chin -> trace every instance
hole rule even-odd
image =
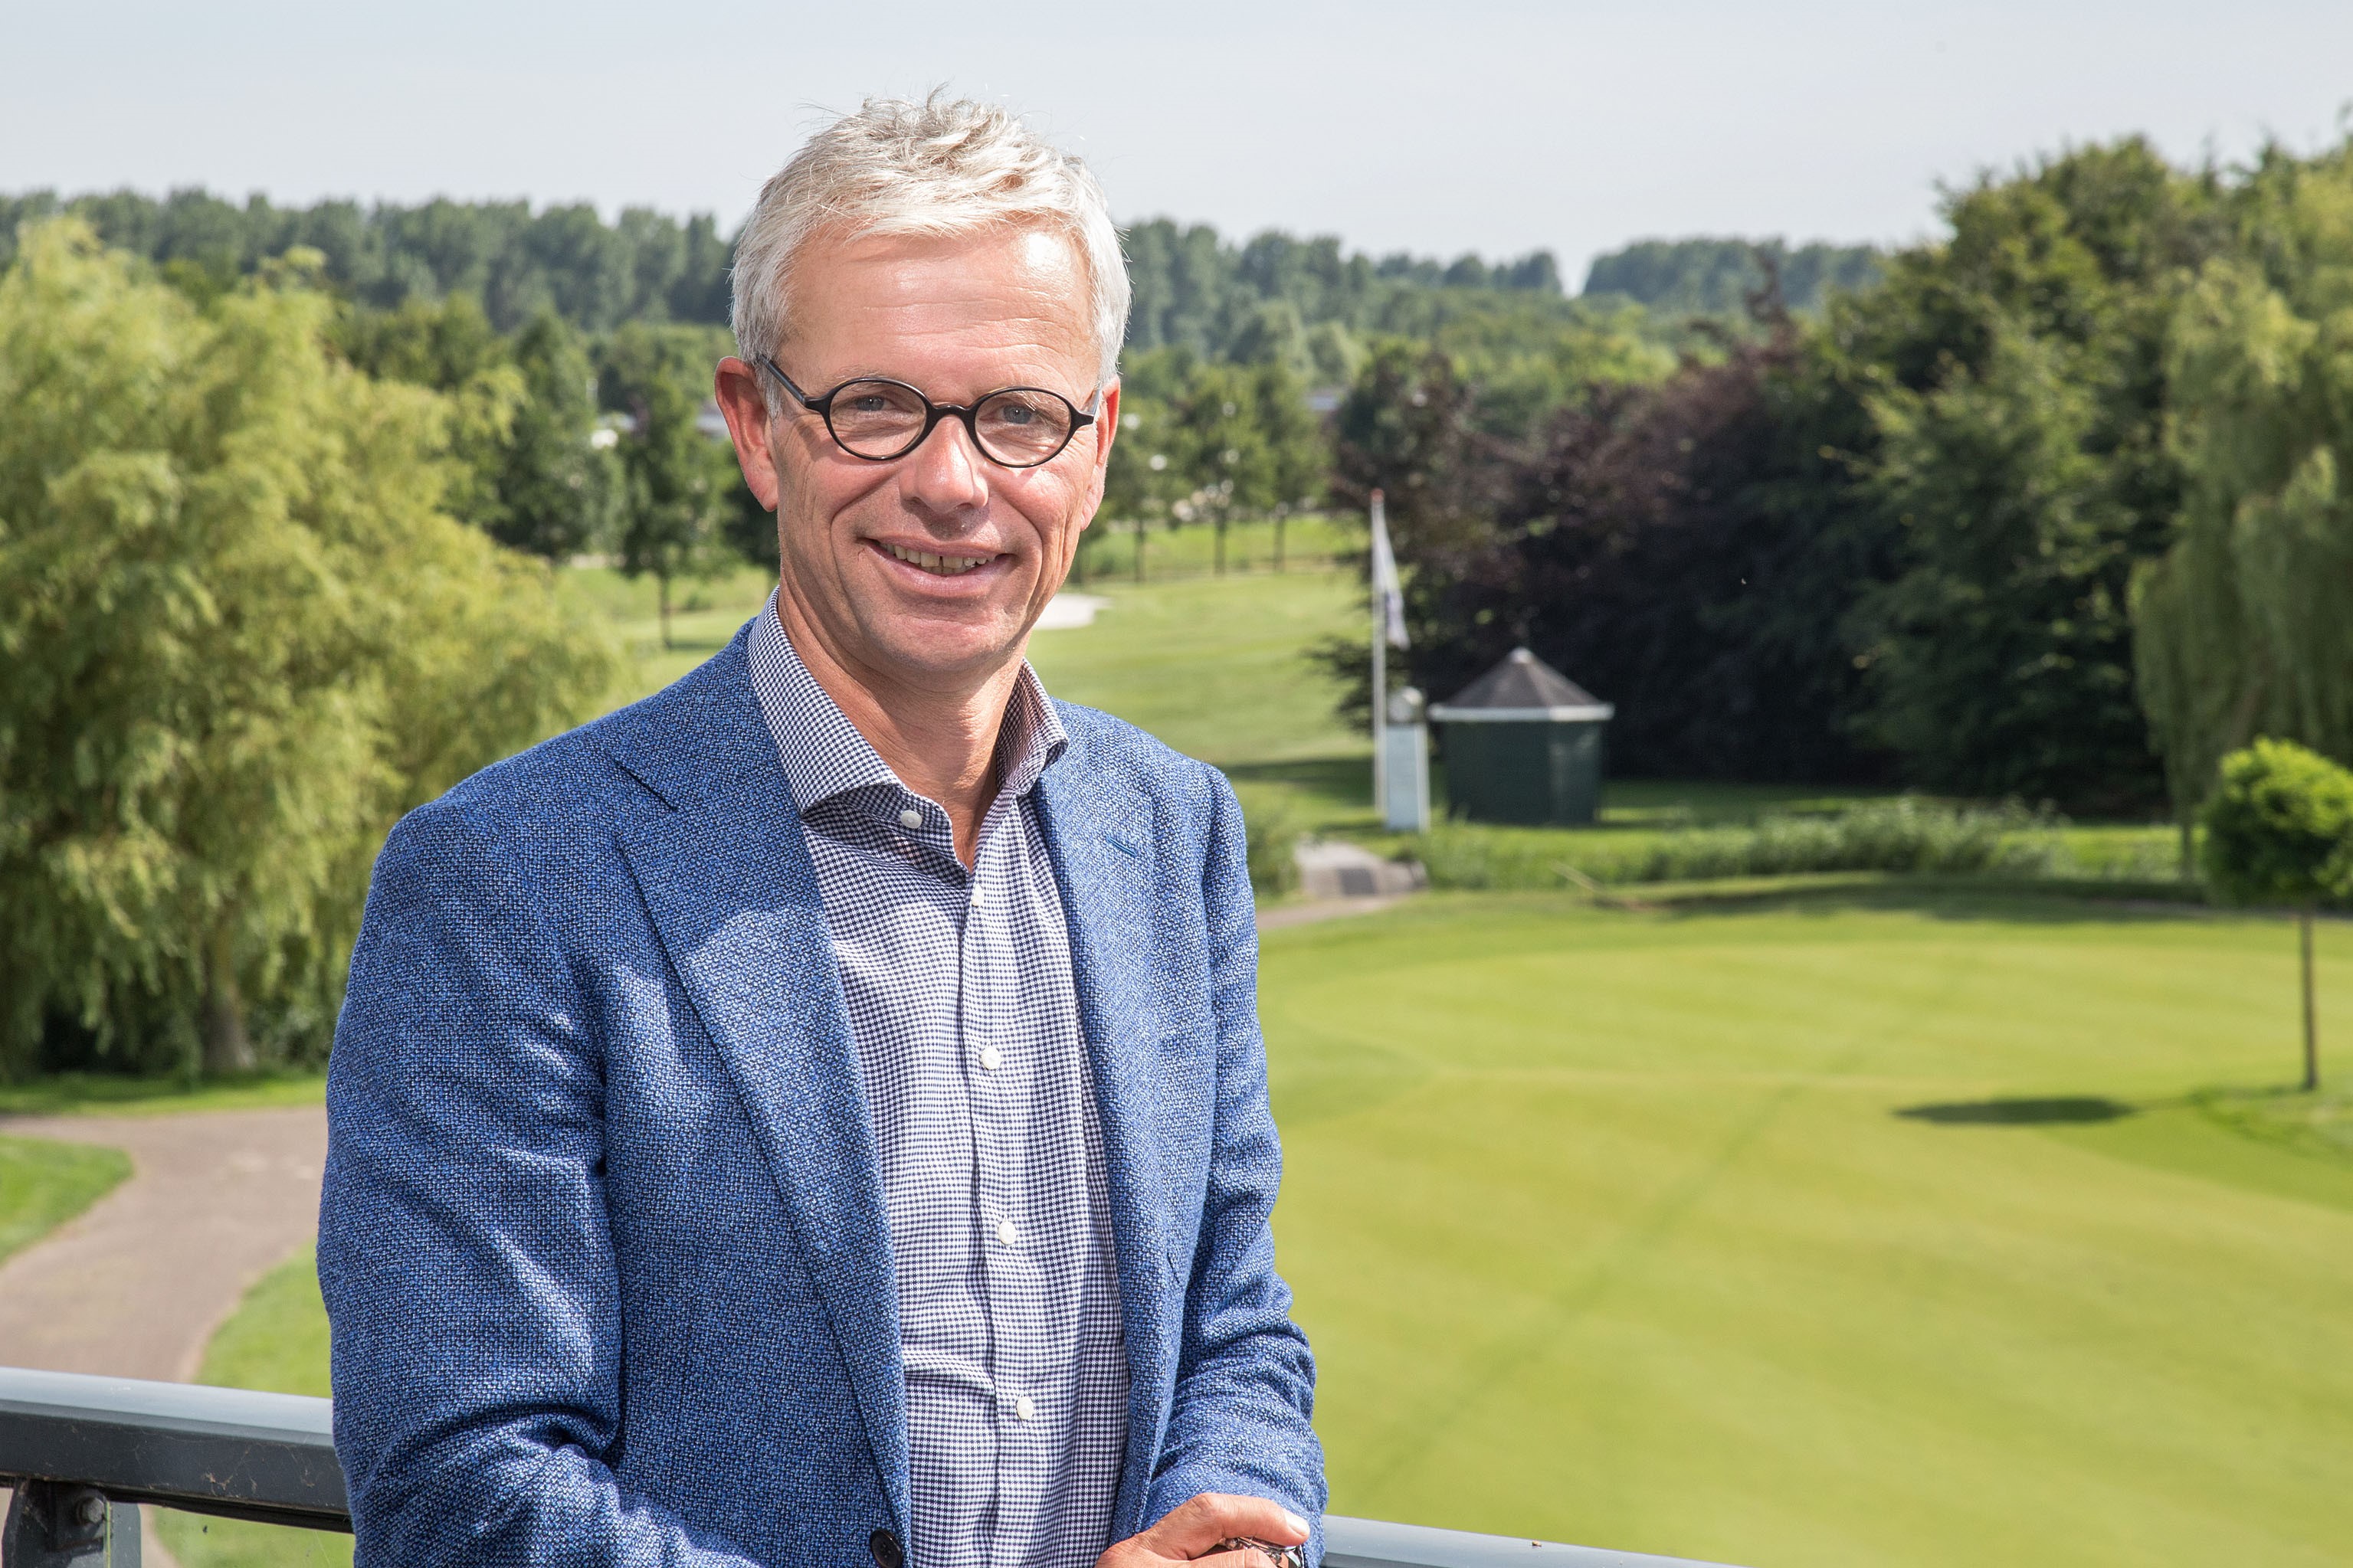
[[[886,659],[902,668],[946,679],[987,671],[1019,654],[1022,642],[1020,623],[993,618],[988,625],[894,618],[896,623],[873,628],[872,645]]]

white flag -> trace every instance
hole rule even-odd
[[[1405,649],[1410,646],[1404,616],[1401,584],[1386,523],[1383,491],[1375,489],[1370,499],[1372,588],[1377,614],[1381,619],[1386,641],[1393,648]]]

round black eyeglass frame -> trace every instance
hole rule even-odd
[[[1100,389],[1084,410],[1063,395],[1050,389],[1031,386],[1010,386],[991,391],[968,405],[935,404],[919,388],[891,377],[859,376],[815,396],[804,393],[771,357],[764,356],[760,363],[804,408],[819,416],[838,447],[851,456],[873,462],[896,461],[920,447],[943,418],[954,416],[965,426],[975,450],[997,466],[1018,469],[1039,467],[1056,459],[1081,430],[1097,422],[1095,408],[1102,395]],[[837,396],[851,386],[878,384],[902,387],[922,403],[927,414],[921,430],[899,450],[880,456],[857,450],[845,443],[832,424],[831,410]],[[1071,424],[1060,443],[1050,452],[1029,462],[1010,462],[996,455],[982,439],[976,426],[976,409],[992,399],[1014,392],[1037,394],[1062,403],[1071,411]]]

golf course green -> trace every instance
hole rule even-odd
[[[2284,924],[1877,891],[1681,913],[1603,913],[1551,898],[1441,896],[1389,914],[1271,933],[1261,996],[1287,1167],[1278,1244],[1323,1367],[1319,1412],[1337,1511],[1761,1565],[2343,1563],[2353,1538],[2353,1169],[2228,1131],[2186,1098],[2211,1083],[2277,1083],[2294,1068],[2294,953]],[[2325,989],[2353,991],[2353,943],[2340,926],[2325,933]]]

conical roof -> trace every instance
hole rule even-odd
[[[1523,647],[1518,648],[1446,702],[1430,709],[1430,718],[1441,721],[1552,721],[1608,720],[1615,710],[1611,705],[1601,702]]]

